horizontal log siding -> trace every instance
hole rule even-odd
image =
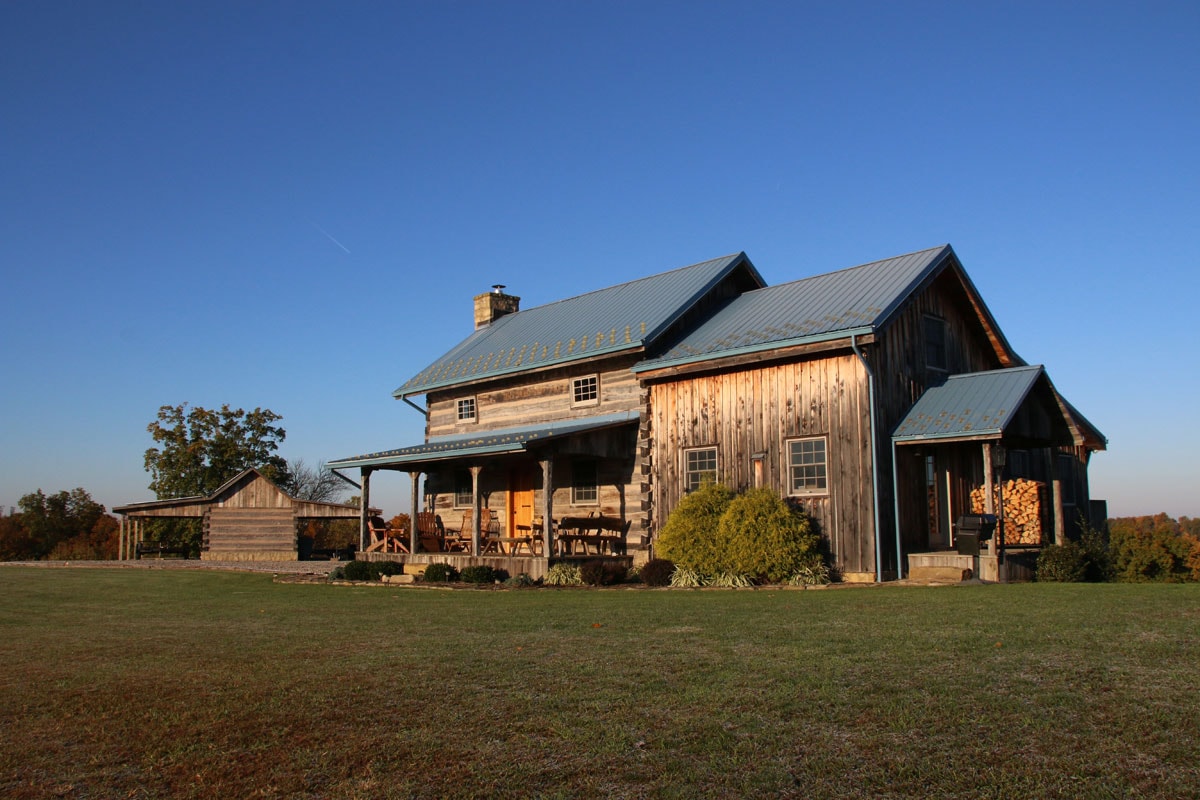
[[[801,498],[828,541],[838,569],[849,572],[874,572],[873,508],[869,430],[870,416],[866,373],[853,354],[839,354],[824,358],[746,369],[651,385],[652,473],[654,492],[654,524],[659,530],[681,497],[684,485],[684,452],[691,447],[717,447],[719,481],[739,490],[753,484],[751,454],[765,451],[763,483],[786,497],[788,490],[787,440],[798,437],[826,435],[829,491],[825,496]]]
[[[464,387],[451,391],[431,393],[428,398],[429,419],[427,433],[431,437],[510,428],[546,422],[595,416],[640,408],[641,388],[630,368],[635,361],[629,357],[592,364],[573,365],[571,369],[517,376],[501,383],[492,382],[486,387]],[[598,374],[600,387],[599,403],[575,406],[572,401],[572,379]],[[461,422],[457,421],[457,401],[468,397],[476,398],[476,422]]]

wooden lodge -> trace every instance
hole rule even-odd
[[[254,468],[244,471],[223,485],[212,496],[165,499],[116,507],[112,510],[121,516],[119,559],[130,560],[143,551],[145,521],[156,519],[202,519],[203,535],[200,555],[202,560],[239,561],[294,561],[299,559],[299,532],[310,519],[358,519],[361,511],[355,506],[331,503],[298,500],[291,497]]]
[[[620,521],[622,542],[611,554],[641,560],[653,554],[655,535],[684,494],[709,479],[734,487],[768,486],[802,504],[818,525],[838,572],[847,580],[878,581],[902,576],[928,552],[953,563],[956,519],[979,508],[1002,514],[1011,504],[996,497],[1005,484],[1022,487],[1021,531],[1026,546],[1062,540],[1091,505],[1086,471],[1091,453],[1107,446],[1103,436],[1057,392],[1043,367],[1027,364],[1013,351],[949,245],[769,287],[743,252],[523,311],[517,298],[497,290],[475,297],[475,331],[393,393],[426,416],[424,443],[330,462],[330,468],[359,468],[366,507],[372,473],[382,469],[409,473],[413,505],[470,544],[455,552],[424,547],[415,525],[399,552],[370,554],[410,562],[491,563],[536,577],[565,552],[556,538],[562,519],[603,518]],[[1003,578],[1003,548],[1015,529],[1008,525],[1004,540],[977,565],[986,577]]]

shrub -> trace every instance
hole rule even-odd
[[[670,583],[671,587],[684,588],[697,588],[705,586],[704,576],[698,572],[689,568],[677,565],[671,576]]]
[[[715,572],[720,570],[723,547],[717,538],[719,521],[735,496],[731,490],[720,484],[706,483],[698,489],[685,496],[671,513],[658,536],[657,554],[681,566],[704,572]]]
[[[342,568],[345,580],[354,581],[369,581],[378,580],[379,574],[374,567],[375,562],[355,561],[347,562]]]
[[[819,553],[809,555],[806,561],[788,580],[788,585],[799,586],[827,585],[832,581],[831,571],[824,559]]]
[[[345,566],[339,566],[331,570],[327,578],[331,581],[345,580]]]
[[[583,563],[579,568],[580,579],[584,584],[594,586],[611,585],[623,582],[627,576],[627,567],[621,562],[598,560],[591,560]]]
[[[582,585],[583,581],[580,572],[580,567],[576,565],[567,563],[559,563],[552,566],[549,570],[544,580],[545,585],[563,586],[576,585]]]
[[[810,557],[818,552],[818,541],[806,514],[791,507],[769,488],[763,487],[749,490],[733,499],[720,519],[718,535],[723,551],[714,565],[706,570],[701,564],[695,567],[706,574],[728,572],[756,576],[774,582],[786,580],[808,564]]]
[[[433,563],[426,568],[423,577],[426,582],[453,582],[459,580],[459,571],[454,567],[445,563]]]
[[[520,573],[509,578],[504,582],[507,587],[514,588],[534,587],[537,583],[526,573]]]
[[[754,585],[753,579],[749,576],[741,574],[729,572],[723,572],[715,575],[707,580],[707,585],[712,587],[735,588],[747,588]]]
[[[675,565],[672,561],[665,559],[653,559],[642,565],[639,576],[644,584],[650,586],[666,586],[670,583],[671,575],[675,569]]]
[[[1039,582],[1082,582],[1087,574],[1087,561],[1083,548],[1077,543],[1069,541],[1063,544],[1053,544],[1044,547],[1038,557],[1035,578]]]
[[[385,576],[403,574],[404,570],[403,564],[399,562],[387,561],[383,562],[369,562],[376,568],[374,569],[376,579]]]
[[[460,579],[464,582],[468,583],[481,584],[494,583],[498,579],[496,571],[493,567],[486,565],[472,565],[462,568],[460,575]]]

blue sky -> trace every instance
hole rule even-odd
[[[24,493],[84,487],[106,507],[151,498],[141,456],[151,442],[145,429],[163,404],[270,408],[284,417],[283,456],[314,462],[420,442],[423,420],[390,392],[471,331],[471,296],[501,282],[527,307],[744,249],[771,284],[950,242],[1021,357],[1046,365],[1055,384],[1111,441],[1092,461],[1093,496],[1108,499],[1111,514],[1200,514],[1197,232],[1200,224],[1200,7],[1194,3],[1113,3],[191,2],[17,2],[0,4],[0,356],[0,506],[13,506]],[[407,476],[374,479],[373,496],[390,516],[408,504]]]

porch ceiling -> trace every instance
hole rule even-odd
[[[543,443],[564,437],[637,422],[640,415],[636,410],[599,416],[564,420],[510,429],[487,431],[474,434],[438,437],[422,444],[327,462],[327,468],[334,469],[364,467],[387,468],[420,468],[426,464],[465,458],[527,452]]]

